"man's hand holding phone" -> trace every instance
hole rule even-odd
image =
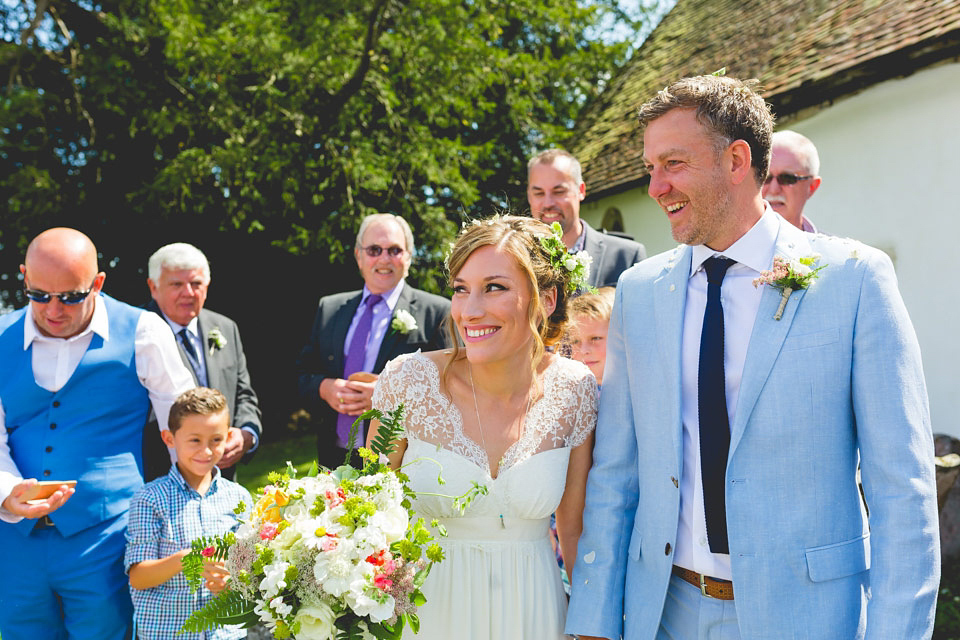
[[[35,519],[48,515],[64,504],[75,492],[76,481],[38,481],[34,479],[27,479],[17,484],[2,504],[3,508],[14,515]]]

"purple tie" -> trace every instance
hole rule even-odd
[[[374,306],[383,299],[381,295],[373,294],[367,297],[364,302],[366,306],[355,328],[345,359],[343,378],[347,379],[351,374],[363,370],[366,354],[366,347],[372,324]],[[337,436],[338,446],[346,448],[348,445],[349,431],[356,418],[340,412],[337,422]],[[364,435],[362,426],[358,432],[356,442],[357,446],[364,446]]]

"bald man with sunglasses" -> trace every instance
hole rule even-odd
[[[449,313],[450,303],[448,299],[413,288],[405,282],[415,249],[412,232],[406,220],[393,214],[372,214],[362,221],[357,235],[354,254],[364,285],[362,290],[336,294],[321,298],[308,342],[301,352],[297,364],[299,394],[308,403],[307,408],[319,418],[318,457],[320,464],[334,469],[344,462],[349,427],[358,415],[371,408],[371,399],[376,377],[388,361],[402,354],[440,349],[448,346],[443,324]],[[361,429],[356,441],[360,447],[365,441],[365,429]]]
[[[819,232],[812,221],[802,213],[807,201],[818,189],[822,181],[819,175],[820,162],[817,150],[813,143],[803,135],[791,130],[782,130],[774,133],[772,139],[770,168],[762,187],[762,196],[776,212],[800,230],[815,233]]]
[[[98,270],[96,249],[88,237],[74,229],[54,228],[40,234],[30,243],[21,270],[29,306],[0,318],[0,485],[0,547],[4,552],[4,571],[0,581],[0,629],[5,640],[35,640],[39,638],[95,638],[107,640],[130,638],[132,607],[123,566],[126,520],[130,497],[143,484],[141,448],[143,430],[151,405],[164,429],[170,406],[179,394],[195,385],[181,360],[171,332],[159,316],[117,301],[101,293],[106,274]],[[53,484],[48,497],[30,498],[38,480]],[[75,488],[59,482],[76,481]]]

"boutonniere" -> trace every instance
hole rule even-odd
[[[419,328],[418,327],[415,317],[404,309],[397,309],[391,323],[391,329],[399,333],[404,335]]]
[[[207,342],[209,351],[209,355],[213,355],[214,351],[219,350],[226,346],[227,342],[225,338],[218,328],[215,327],[208,332],[207,337]]]
[[[789,261],[779,256],[774,256],[773,267],[772,271],[762,271],[760,277],[753,280],[753,285],[757,287],[763,284],[768,285],[781,291],[781,300],[778,308],[774,316],[774,320],[780,321],[788,300],[793,291],[808,288],[814,279],[819,277],[818,272],[828,265],[812,266],[821,258],[817,253]]]

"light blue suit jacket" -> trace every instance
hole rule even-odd
[[[918,343],[899,293],[891,261],[882,252],[850,240],[804,233],[781,221],[775,253],[791,259],[818,253],[825,267],[810,288],[792,293],[780,322],[773,319],[781,293],[765,286],[748,348],[731,435],[726,481],[726,506],[736,608],[743,639],[795,638],[832,640],[928,638],[931,634],[939,574],[939,542],[931,429]],[[594,455],[567,625],[567,633],[645,640],[655,637],[670,577],[678,524],[682,465],[681,382],[681,333],[692,249],[682,246],[638,264],[621,276],[609,330],[606,366]],[[870,517],[864,514],[856,481],[858,459]]]

